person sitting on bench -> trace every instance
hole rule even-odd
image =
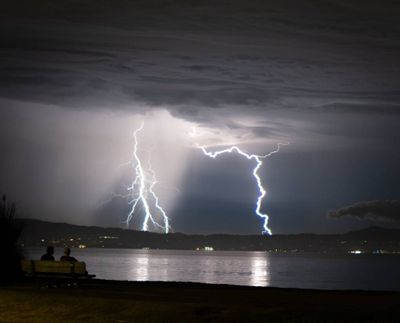
[[[55,259],[53,255],[54,253],[54,247],[52,246],[47,246],[46,251],[46,253],[45,254],[41,256],[41,260],[44,261],[54,261]]]
[[[71,256],[70,257],[71,249],[68,247],[67,246],[64,250],[64,254],[60,259],[60,261],[76,262],[79,261],[75,258]]]

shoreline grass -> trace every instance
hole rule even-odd
[[[0,322],[174,322],[342,322],[397,322],[400,315],[400,292],[360,291],[336,291],[289,289],[262,287],[251,287],[227,285],[215,285],[196,283],[158,282],[138,282],[93,280],[77,288],[62,286],[60,288],[46,289],[44,284],[38,284],[32,281],[15,284],[3,285],[0,289]]]

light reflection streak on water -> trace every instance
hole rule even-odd
[[[148,255],[144,255],[134,259],[136,260],[131,263],[133,263],[133,267],[131,273],[133,270],[134,276],[136,279],[134,280],[143,281],[147,281],[149,278],[149,257]]]
[[[214,283],[216,279],[215,275],[217,270],[215,260],[210,257],[211,258],[200,259],[202,260],[199,267],[198,268],[200,271],[200,278],[208,283]]]
[[[251,259],[252,273],[250,277],[251,285],[254,286],[268,286],[270,281],[270,276],[268,262],[267,255],[263,254],[264,255],[258,255],[254,257]]]
[[[168,267],[169,263],[168,262],[168,257],[167,259],[166,257],[161,259],[161,266],[159,266],[158,273],[159,273],[160,281],[168,281]]]
[[[257,286],[268,286],[270,281],[270,276],[267,255],[262,252],[252,252],[251,257],[245,256],[241,253],[229,252],[198,252],[182,251],[180,256],[169,257],[162,252],[142,250],[135,254],[131,254],[133,258],[130,262],[130,268],[127,279],[135,281],[193,281],[217,284],[233,284]]]

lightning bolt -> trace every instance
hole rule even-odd
[[[290,144],[288,143],[278,143],[276,149],[272,151],[265,155],[261,155],[249,154],[243,151],[239,147],[235,146],[222,150],[213,152],[209,152],[204,146],[199,146],[199,147],[205,155],[211,158],[216,159],[220,155],[234,152],[250,160],[255,160],[256,164],[253,170],[253,177],[255,178],[259,192],[259,194],[256,202],[255,213],[264,220],[263,227],[263,234],[268,233],[266,234],[272,235],[272,231],[268,226],[269,216],[265,213],[261,213],[261,207],[262,201],[266,194],[266,191],[262,184],[258,171],[262,165],[262,160],[270,156],[279,152],[281,147]]]
[[[138,133],[143,130],[144,126],[144,120],[138,129],[135,130],[133,135],[134,139],[134,146],[132,160],[128,163],[131,164],[135,172],[135,177],[131,184],[127,187],[131,200],[128,202],[131,207],[125,222],[128,227],[133,218],[137,213],[138,206],[141,205],[143,209],[144,215],[142,226],[142,231],[149,231],[149,225],[153,225],[154,227],[167,233],[170,231],[169,219],[164,209],[160,206],[158,197],[154,191],[154,187],[158,182],[156,178],[156,174],[152,167],[149,159],[149,164],[146,171],[138,154]],[[150,205],[152,205],[154,210],[158,211],[158,215],[153,214]],[[161,218],[161,221],[158,221],[157,218]]]

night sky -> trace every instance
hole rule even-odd
[[[253,213],[258,188],[251,174],[255,164],[236,155],[224,155],[215,160],[203,155],[198,145],[205,145],[212,151],[236,145],[247,152],[262,155],[274,150],[278,142],[291,142],[278,153],[264,160],[259,173],[267,192],[261,208],[270,215],[270,227],[274,233],[314,232],[319,233],[343,232],[373,225],[400,228],[400,4],[396,1],[317,0],[187,1],[182,0],[126,1],[119,0],[19,1],[4,0],[0,5],[0,190],[17,203],[19,216],[75,224],[121,227],[129,209],[126,200],[115,195],[124,194],[133,177],[132,169],[123,165],[131,158],[133,146],[132,132],[144,121],[145,126],[138,139],[140,156],[147,163],[150,159],[159,181],[154,188],[170,218],[173,230],[188,233],[217,233],[259,234],[262,229],[262,221]],[[130,228],[140,229],[139,214]]]

